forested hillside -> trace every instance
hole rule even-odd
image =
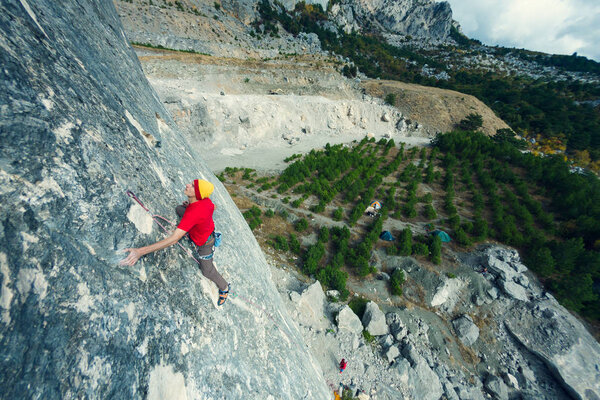
[[[345,222],[344,226],[331,228],[309,224],[304,217],[295,223],[296,233],[272,236],[271,244],[276,250],[289,251],[302,257],[301,269],[308,275],[314,275],[324,284],[347,295],[345,284],[349,274],[364,276],[375,272],[368,262],[374,246],[385,246],[388,254],[410,255],[435,264],[441,263],[439,237],[419,234],[408,228],[393,233],[397,239],[390,245],[378,239],[385,221],[391,219],[448,231],[460,249],[467,250],[475,244],[492,240],[518,248],[524,256],[525,262],[565,306],[593,320],[600,320],[600,301],[594,285],[600,278],[600,182],[595,175],[571,173],[567,164],[559,157],[539,157],[519,151],[514,140],[501,135],[493,138],[471,131],[454,131],[438,136],[432,149],[397,147],[393,141],[365,139],[351,147],[327,145],[324,150],[290,158],[288,168],[278,177],[254,178],[252,170],[227,169],[220,179],[234,177],[238,182],[258,191],[271,191],[275,197],[297,209],[307,202],[312,213]],[[256,207],[245,214],[252,228],[259,226],[264,218],[273,217],[272,210],[265,213]],[[368,219],[363,211],[376,199],[383,205],[378,219]],[[297,236],[315,231],[319,239],[316,244],[303,249]],[[396,277],[389,289],[401,292],[402,277]],[[352,236],[348,227],[361,234]]]

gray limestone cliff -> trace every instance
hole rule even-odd
[[[327,399],[330,394],[317,364],[307,351],[296,326],[289,317],[270,278],[266,262],[247,224],[222,186],[181,135],[149,85],[126,38],[112,2],[70,1],[2,1],[0,16],[1,75],[0,106],[0,330],[0,397],[8,399],[42,398],[47,399],[101,398],[154,399]],[[216,223],[225,238],[215,257],[218,267],[236,292],[222,308],[215,307],[216,287],[203,278],[194,262],[176,247],[147,256],[131,268],[119,266],[119,249],[150,244],[164,236],[146,213],[124,193],[129,188],[154,212],[174,221],[174,206],[183,199],[183,185],[198,176],[215,182]]]
[[[417,0],[344,0],[332,6],[331,11],[332,19],[348,33],[352,31],[373,30],[383,33],[387,33],[412,36],[418,38],[430,39],[434,41],[443,41],[449,38],[451,28],[453,24],[451,8],[449,2],[437,2],[430,0],[421,1]]]
[[[296,35],[287,34],[281,28],[280,35],[266,36],[261,39],[249,33],[255,29],[251,24],[261,19],[258,9],[261,0],[221,0],[217,9],[214,2],[162,3],[141,0],[114,0],[129,41],[144,43],[175,49],[188,50],[228,57],[274,57],[284,53],[299,53],[320,54],[322,50],[316,36],[303,33]],[[305,0],[306,4],[319,4],[328,15],[328,20],[323,26],[336,32],[339,28],[347,32],[376,32],[385,36],[392,42],[401,41],[408,37],[434,43],[443,43],[449,41],[451,27],[458,24],[452,19],[452,11],[448,2],[436,2],[432,0],[343,0],[336,2],[325,0]],[[292,12],[299,0],[284,0],[276,2],[269,0],[272,6]]]

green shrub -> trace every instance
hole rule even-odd
[[[289,216],[289,212],[285,209],[281,209],[283,210],[280,210],[278,214],[284,219],[287,219]]]
[[[419,255],[428,256],[429,254],[429,248],[426,244],[422,243],[414,243],[412,247],[412,251],[413,255]]]
[[[269,209],[265,211],[264,215],[269,218],[274,216],[275,214],[273,210],[271,209]]]
[[[291,252],[297,255],[300,255],[301,251],[301,245],[295,234],[291,233],[290,232],[288,240],[289,248]]]
[[[400,255],[404,256],[408,256],[412,254],[412,233],[411,229],[407,227],[402,231],[400,239],[399,252]]]
[[[308,223],[306,219],[302,218],[298,220],[297,220],[295,224],[295,230],[299,232],[301,232],[305,231],[308,227]]]
[[[435,219],[437,218],[437,214],[435,210],[432,205],[433,204],[426,204],[425,208],[424,209],[424,213],[425,217],[429,220]]]
[[[459,122],[458,126],[461,130],[470,131],[474,131],[482,127],[483,123],[483,120],[481,115],[475,113],[471,113],[464,119]]]
[[[466,247],[471,245],[472,243],[469,237],[465,231],[461,228],[459,228],[454,232],[456,241],[462,246]]]
[[[352,66],[347,65],[343,65],[345,66],[342,69],[342,74],[348,78],[354,78],[357,76],[358,70],[356,65],[350,65]]]
[[[362,330],[364,331],[362,333],[363,337],[367,343],[372,344],[375,342],[376,338],[372,335],[366,330]]]
[[[253,206],[248,210],[243,213],[243,215],[247,221],[250,228],[253,230],[262,224],[262,220],[260,218],[262,211],[257,206]]]
[[[542,248],[530,250],[524,261],[527,266],[532,270],[540,274],[541,276],[546,277],[550,275],[555,272],[555,261],[552,255],[551,250],[547,247],[542,247]]]
[[[292,200],[291,206],[295,208],[297,208],[301,205],[302,201],[302,200],[303,199],[299,198],[297,199],[293,201]]]
[[[390,281],[391,289],[391,293],[394,295],[401,296],[402,294],[402,286],[406,280],[405,277],[403,269],[397,268],[392,274]]]
[[[370,301],[366,299],[361,297],[354,297],[348,304],[348,305],[357,316],[362,320],[362,318],[366,309],[366,305]]]
[[[395,106],[396,102],[396,94],[392,93],[388,93],[385,97],[385,103],[392,106]]]
[[[339,207],[334,211],[333,215],[333,219],[336,221],[340,221],[343,217],[343,209],[340,207]]]
[[[275,236],[270,239],[272,239],[269,243],[275,250],[282,251],[284,252],[289,250],[289,246],[288,242],[285,237],[284,237],[280,235]]]

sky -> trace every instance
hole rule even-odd
[[[577,54],[600,62],[600,0],[446,0],[450,3],[453,13],[453,19],[459,22],[463,31],[468,37],[479,40],[486,45],[522,48],[554,54]]]

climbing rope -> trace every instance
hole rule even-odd
[[[157,219],[161,219],[168,223],[173,227],[176,227],[176,224],[169,220],[159,215],[152,213],[135,194],[131,191],[127,189],[126,194],[134,200],[150,215],[154,222],[156,222],[158,226],[162,228],[165,233],[169,233],[169,230]],[[200,266],[200,260],[196,259],[190,250],[185,248],[179,241],[178,246],[186,252],[186,254],[196,261]],[[203,260],[205,258],[199,257]]]
[[[168,229],[164,227],[158,219],[165,221],[172,226],[176,226],[176,224],[165,218],[157,214],[153,214],[133,192],[127,189],[126,194],[135,201],[152,217],[153,221],[165,231],[165,233],[169,233]],[[238,298],[261,312],[269,318],[277,328],[291,340],[290,336],[279,326],[272,315],[267,310],[241,295],[238,294],[230,290],[229,296],[233,298]],[[195,258],[191,251],[187,249],[178,241],[178,245],[193,259],[200,265],[201,265],[199,260]],[[202,259],[209,259],[205,256],[198,256]],[[212,257],[213,252],[210,256]]]

